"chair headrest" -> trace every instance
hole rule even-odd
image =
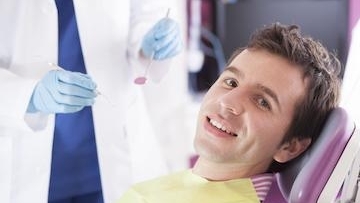
[[[299,159],[283,171],[277,174],[277,180],[281,192],[286,199],[291,199],[291,202],[316,202],[321,192],[335,167],[355,128],[354,123],[349,117],[345,109],[340,107],[333,110],[329,116],[319,137],[315,143]]]

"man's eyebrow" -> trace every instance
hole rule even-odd
[[[228,67],[223,71],[226,72],[228,71],[231,72],[240,78],[244,78],[244,73],[240,70],[233,66],[230,66]]]
[[[275,92],[269,88],[261,84],[257,84],[256,87],[267,94],[268,95],[275,101],[279,108],[280,109],[281,107],[277,96]]]

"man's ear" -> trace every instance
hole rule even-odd
[[[300,155],[303,152],[308,148],[311,143],[311,138],[307,138],[299,140],[298,138],[297,138],[292,139],[292,140],[281,145],[277,152],[275,154],[273,158],[275,160],[280,163],[284,163],[293,159]]]

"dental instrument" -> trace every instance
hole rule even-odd
[[[100,91],[97,89],[95,89],[94,92],[97,96],[102,96],[106,101],[108,103],[112,106],[113,106],[113,107],[117,105],[116,103],[112,101],[109,97],[105,95]],[[50,62],[48,62],[48,65],[55,67],[55,68],[60,70],[64,70],[64,69],[54,63]]]
[[[154,60],[154,54],[156,53],[152,52],[150,57],[148,65],[147,65],[143,76],[138,76],[140,77],[135,78],[134,83],[138,85],[144,85],[146,83],[147,77],[148,72]],[[165,17],[168,18],[170,10],[170,8],[168,8],[167,12]]]

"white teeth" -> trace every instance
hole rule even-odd
[[[215,127],[229,134],[231,134],[231,132],[227,129],[226,128],[225,126],[224,126],[220,123],[214,120],[210,119],[210,123]]]

